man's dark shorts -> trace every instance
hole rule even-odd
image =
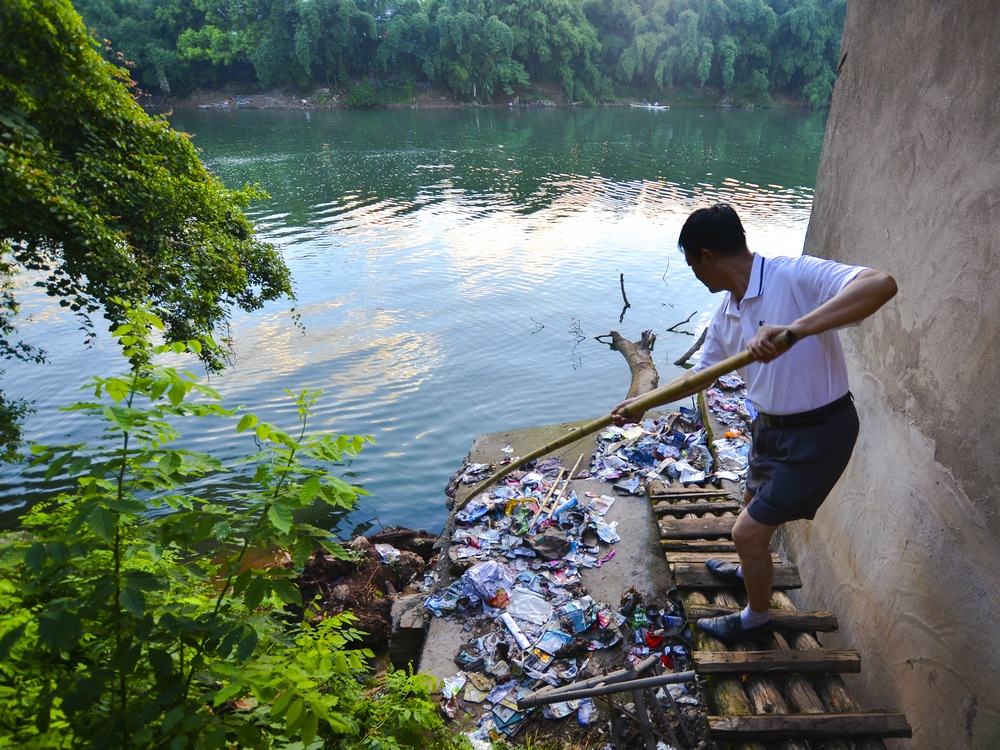
[[[753,427],[753,441],[749,457],[749,468],[746,485],[753,499],[747,508],[748,515],[759,523],[771,526],[799,519],[812,519],[845,470],[853,451],[859,429],[858,414],[851,402],[847,407],[827,417],[825,422],[819,426],[780,427],[766,426],[756,420]]]

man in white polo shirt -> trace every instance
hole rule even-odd
[[[889,274],[866,267],[845,265],[809,256],[768,258],[749,252],[741,220],[729,204],[719,204],[692,212],[682,229],[678,243],[696,277],[713,292],[728,292],[710,322],[701,358],[695,369],[704,369],[747,348],[758,361],[748,365],[743,374],[756,415],[744,498],[745,505],[732,530],[741,565],[711,559],[706,565],[720,579],[745,585],[749,605],[741,612],[697,621],[698,627],[726,643],[769,639],[773,631],[769,610],[773,572],[769,542],[782,522],[812,518],[847,466],[858,434],[858,418],[849,389],[846,365],[837,330],[870,316],[896,294],[896,282]],[[637,421],[642,416],[628,413],[629,399],[612,410],[618,423]],[[785,331],[794,345],[780,356],[772,340]]]

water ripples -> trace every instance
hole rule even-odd
[[[812,199],[811,173],[818,161],[822,122],[792,113],[788,125],[759,113],[658,113],[607,111],[580,112],[364,113],[313,113],[308,123],[277,113],[244,113],[215,132],[212,118],[200,113],[191,127],[212,168],[230,184],[261,182],[273,197],[249,210],[264,239],[278,244],[292,272],[303,330],[283,302],[231,318],[235,367],[210,379],[229,405],[242,404],[265,420],[293,430],[297,411],[287,391],[322,390],[310,427],[326,432],[371,435],[378,443],[365,448],[360,459],[340,469],[373,493],[348,516],[316,509],[313,522],[346,532],[374,521],[437,530],[445,518],[442,490],[479,433],[593,417],[618,401],[628,382],[627,365],[593,338],[615,327],[632,338],[647,327],[660,334],[655,358],[664,381],[677,370],[670,363],[691,344],[691,336],[665,330],[692,315],[688,333],[703,325],[717,301],[692,280],[675,247],[680,225],[692,209],[721,199],[735,204],[746,222],[751,248],[793,254],[801,247]],[[109,341],[81,352],[75,320],[37,296],[28,301],[38,320],[25,331],[57,352],[43,379],[13,364],[5,381],[11,396],[34,398],[39,412],[28,420],[32,437],[45,440],[86,439],[93,427],[75,426],[54,408],[75,399],[81,373],[121,370]],[[236,435],[233,420],[202,419],[185,426],[185,445],[232,461],[261,451],[251,435]],[[37,471],[0,470],[0,519],[52,488]],[[201,489],[211,497],[239,504],[247,489],[246,480],[222,474],[205,479]],[[781,151],[761,147],[780,138],[787,126],[796,134]],[[631,307],[623,311],[619,277],[623,274]]]

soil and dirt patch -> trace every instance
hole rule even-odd
[[[433,569],[437,563],[435,544],[437,537],[426,532],[394,527],[366,537],[360,536],[343,545],[347,553],[346,558],[335,558],[323,549],[315,553],[296,580],[304,602],[311,602],[306,610],[292,611],[296,616],[317,620],[351,611],[357,620],[355,627],[366,634],[358,645],[382,652],[388,647],[392,630],[392,605],[398,598],[422,592],[424,573]]]

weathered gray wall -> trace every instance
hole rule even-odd
[[[1000,749],[1000,348],[1000,28],[1000,1],[980,0],[961,2],[850,0],[842,52],[847,55],[833,97],[805,252],[887,270],[898,279],[900,294],[877,316],[843,335],[852,365],[852,383],[862,416],[862,436],[848,472],[813,524],[793,523],[782,541],[803,570],[809,606],[835,610],[841,619],[841,643],[859,648],[863,661],[862,675],[853,684],[869,706],[905,710],[915,735],[896,747]]]

